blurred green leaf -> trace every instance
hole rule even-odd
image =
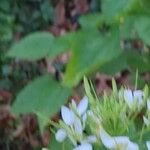
[[[140,0],[140,2],[142,5],[146,10],[146,11],[150,13],[150,1],[148,0]]]
[[[139,73],[144,73],[142,72],[150,71],[150,67],[149,62],[150,64],[149,60],[150,61],[148,56],[146,55],[147,56],[142,56],[141,54],[137,52],[132,50],[133,51],[127,51],[125,55],[126,55],[127,63],[129,65],[130,69],[136,71],[138,68]]]
[[[138,16],[139,15],[129,15],[131,16],[127,16],[123,18],[123,22],[120,27],[120,32],[121,38],[126,39],[130,39],[135,37],[135,29],[134,25],[136,20]]]
[[[49,76],[51,75],[46,75],[41,77],[40,77],[27,85],[18,95],[12,107],[13,112],[17,114],[20,113],[38,112],[43,116],[48,117],[52,117],[58,110],[59,112],[60,107],[66,102],[71,91],[68,88],[64,87],[52,79],[53,78]]]
[[[137,18],[135,25],[135,27],[138,33],[140,38],[148,45],[150,45],[150,16],[145,16]]]
[[[112,20],[113,19],[118,17],[122,14],[126,12],[131,9],[132,6],[134,2],[134,0],[102,0],[102,10],[104,14]]]
[[[92,30],[91,32],[89,31],[83,30],[77,33],[76,37],[74,38],[74,42],[72,45],[72,56],[70,61],[67,67],[66,73],[64,79],[64,84],[69,86],[73,86],[77,84],[82,78],[85,74],[90,73],[93,71],[94,71],[106,63],[117,57],[122,52],[120,47],[119,34],[118,30],[116,29],[113,30],[113,31],[104,36],[102,35],[97,31]]]
[[[99,23],[102,22],[103,18],[103,16],[99,13],[92,13],[94,14],[91,13],[80,17],[79,20],[79,22],[82,28],[87,29],[96,29],[94,28],[98,27]]]
[[[110,75],[113,75],[111,76],[115,75],[121,71],[128,68],[127,61],[126,63],[126,58],[124,53],[123,53],[116,58],[107,63],[100,68],[100,72]]]
[[[28,35],[20,41],[13,46],[10,50],[7,55],[12,57],[16,57],[21,59],[36,60],[40,59],[44,57],[46,57],[50,50],[51,46],[52,43],[54,38],[51,34],[44,32],[37,32]]]

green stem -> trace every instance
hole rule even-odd
[[[140,144],[142,141],[143,136],[144,132],[145,125],[143,124],[140,136],[139,141]]]

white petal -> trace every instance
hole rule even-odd
[[[82,100],[80,102],[77,107],[77,110],[79,114],[80,115],[84,114],[86,112],[88,105],[88,100],[87,96],[84,96]]]
[[[118,137],[113,137],[115,142],[115,149],[117,149],[117,147],[121,147],[123,149],[121,150],[126,150],[129,142],[130,142],[128,137],[124,136],[116,136]]]
[[[150,150],[150,141],[147,141],[146,144],[148,150]]]
[[[60,129],[56,132],[55,137],[58,142],[62,142],[66,139],[67,135],[66,131],[64,129]]]
[[[97,139],[95,135],[91,135],[87,137],[86,141],[89,143],[94,143],[98,140]]]
[[[141,90],[137,90],[133,92],[133,95],[135,99],[142,99],[143,93]]]
[[[114,149],[116,144],[114,138],[113,140],[113,136],[112,138],[102,127],[100,130],[100,138],[105,147],[109,149]]]
[[[82,126],[84,131],[85,127],[87,118],[87,114],[85,113],[82,118],[83,125]]]
[[[133,99],[133,95],[131,90],[125,90],[124,93],[124,98],[129,107],[132,108],[133,104],[134,104]]]
[[[148,99],[147,102],[147,108],[150,112],[150,99]]]
[[[143,120],[146,126],[147,124],[147,127],[150,123],[148,119],[144,116],[143,115]]]
[[[138,144],[131,142],[129,142],[127,149],[128,150],[139,150]]]
[[[114,137],[115,142],[118,144],[128,144],[129,140],[129,138],[125,136],[116,136],[118,137]]]
[[[78,146],[74,149],[72,150],[92,150],[92,145],[88,143],[84,143]]]
[[[134,100],[138,100],[138,104],[139,106],[143,104],[143,98],[142,100],[143,92],[141,90],[137,90],[133,92],[133,94]]]
[[[50,150],[47,148],[42,148],[42,150]]]
[[[83,131],[81,121],[79,118],[75,117],[75,120],[73,125],[74,125],[75,132],[78,134],[82,134]]]
[[[74,114],[70,109],[65,106],[62,106],[61,109],[61,115],[64,122],[68,125],[72,125],[74,121]]]

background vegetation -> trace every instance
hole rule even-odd
[[[140,77],[138,83],[139,88],[144,86],[145,82],[149,84],[150,58],[150,32],[149,28],[150,24],[150,4],[148,0],[112,0],[114,1],[106,0],[84,0],[81,2],[77,0],[68,1],[66,0],[53,1],[47,0],[29,0],[20,2],[19,0],[1,0],[0,5],[0,93],[1,110],[4,114],[0,120],[0,127],[2,138],[0,143],[1,149],[22,149],[24,144],[30,149],[36,148],[48,143],[46,130],[44,130],[46,125],[48,125],[49,118],[53,117],[57,120],[54,116],[59,110],[61,105],[67,102],[72,95],[78,97],[83,94],[82,85],[82,80],[84,75],[90,76],[99,92],[100,88],[104,89],[103,84],[107,85],[107,91],[111,89],[109,82],[111,77],[115,77],[118,82],[118,86],[123,83],[127,78],[127,84],[131,86],[135,77],[135,73],[137,69]],[[23,143],[19,148],[18,140]],[[45,134],[43,139],[39,131]],[[30,113],[38,114],[37,118]],[[105,78],[100,75],[105,73]]]

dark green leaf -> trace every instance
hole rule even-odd
[[[113,19],[120,16],[122,14],[128,11],[132,6],[134,2],[134,0],[102,0],[102,10],[105,15],[111,19]]]
[[[10,50],[8,53],[8,56],[20,58],[20,59],[37,60],[47,56],[49,54],[50,56],[50,52],[54,54],[57,54],[57,52],[54,53],[52,48],[51,50],[51,44],[52,46],[54,38],[51,34],[44,32],[37,32],[28,35],[19,42],[14,45]]]
[[[136,20],[135,27],[141,39],[148,45],[150,45],[150,16],[143,16],[145,17],[141,17]]]
[[[37,79],[36,79],[23,89],[17,97],[12,107],[13,112],[17,114],[20,113],[38,112],[40,115],[46,117],[50,117],[56,113],[60,108],[67,100],[70,93],[70,89],[64,87],[55,81],[49,76],[51,75],[46,75],[42,77],[40,77]]]
[[[126,58],[124,53],[123,52],[120,56],[112,60],[104,65],[100,68],[100,72],[111,75],[115,75],[121,71],[128,68],[127,61],[126,63]]]
[[[98,32],[93,30],[92,32],[86,31],[82,31],[78,32],[76,38],[74,38],[74,42],[72,46],[73,51],[72,52],[72,56],[67,68],[67,70],[64,79],[64,83],[69,86],[71,86],[76,85],[85,74],[90,73],[106,63],[117,57],[122,52],[120,46],[119,35],[118,30],[115,30],[110,33],[107,35],[103,36]]]

